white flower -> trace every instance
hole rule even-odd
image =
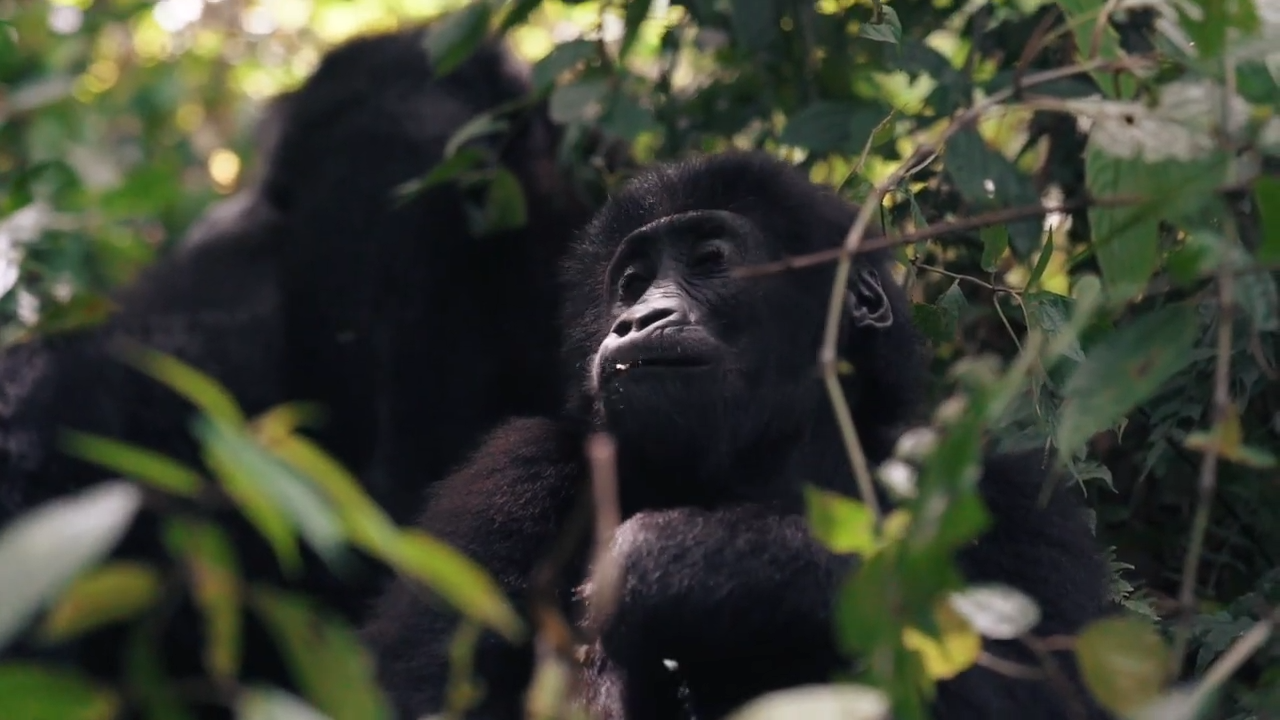
[[[938,443],[938,433],[931,427],[916,427],[906,431],[897,440],[893,453],[895,457],[912,462],[920,462],[933,452]]]
[[[917,480],[918,476],[916,469],[906,462],[896,459],[889,459],[880,465],[876,472],[877,478],[885,488],[889,490],[898,499],[914,498],[918,492]]]

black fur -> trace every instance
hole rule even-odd
[[[760,156],[734,154],[658,168],[637,179],[602,210],[566,259],[565,361],[579,385],[566,420],[519,420],[494,433],[466,467],[435,486],[420,527],[458,546],[486,566],[519,603],[530,601],[530,574],[568,519],[575,498],[588,490],[582,446],[592,429],[607,429],[617,440],[623,517],[611,551],[623,569],[619,604],[603,615],[588,604],[588,624],[602,630],[583,701],[606,718],[677,718],[684,711],[661,660],[676,659],[698,719],[709,720],[768,690],[826,680],[845,665],[834,646],[830,603],[850,561],[826,554],[807,532],[800,489],[806,481],[853,495],[857,493],[815,362],[833,271],[830,266],[734,283],[717,266],[698,272],[698,243],[747,239],[721,255],[749,264],[832,247],[842,241],[856,210],[782,164]],[[1043,473],[1027,460],[997,457],[988,460],[981,487],[995,517],[994,529],[961,556],[969,579],[1006,581],[1040,600],[1046,613],[1040,632],[1070,632],[1105,609],[1105,569],[1074,500],[1060,491],[1046,509],[1036,507]],[[856,368],[843,381],[871,462],[885,459],[898,426],[914,417],[923,370],[902,291],[889,281],[884,254],[860,255],[839,350]],[[422,604],[414,588],[401,581],[386,593],[366,630],[384,682],[404,718],[441,709],[453,615]],[[1003,679],[978,668],[943,686],[935,713],[946,720],[1004,717],[1065,719],[1060,703],[1045,684]],[[475,662],[488,694],[470,718],[517,718],[532,666],[532,650],[484,637]],[[626,362],[624,342],[651,327],[650,352],[688,362],[709,358],[713,368],[651,369],[639,375]],[[562,592],[564,603],[589,572],[580,547]],[[634,267],[641,276],[637,289],[628,291],[625,278]],[[888,307],[865,307],[879,297]]]
[[[449,76],[438,79],[427,60],[420,29],[358,39],[328,53],[307,83],[274,103],[258,143],[266,156],[264,177],[248,189],[246,198],[194,227],[188,241],[119,295],[119,311],[97,328],[16,345],[0,356],[0,523],[32,505],[107,477],[109,472],[60,454],[57,434],[66,427],[113,437],[198,464],[199,455],[189,429],[192,407],[165,387],[109,356],[110,340],[123,336],[174,355],[224,383],[249,414],[287,400],[320,400],[330,420],[319,436],[325,446],[363,478],[375,498],[395,517],[420,506],[420,493],[500,420],[517,412],[555,412],[563,403],[559,375],[556,267],[574,229],[589,220],[589,208],[556,160],[561,135],[540,103],[514,113],[511,130],[478,141],[518,176],[528,197],[529,224],[491,237],[474,237],[463,213],[464,194],[451,181],[402,200],[394,190],[437,164],[452,133],[478,114],[522,98],[530,88],[522,69],[497,42],[487,42]],[[346,585],[319,568],[286,583],[265,545],[243,522],[231,517],[244,574],[312,593],[355,620],[363,613],[371,576],[350,577]],[[172,623],[170,670],[195,673],[193,615]],[[121,553],[164,562],[150,512],[123,543]],[[82,662],[104,673],[118,671],[119,639],[109,637],[81,654]],[[263,639],[250,637],[245,676],[276,673]]]

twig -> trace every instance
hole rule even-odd
[[[894,237],[877,237],[863,242],[857,252],[867,252],[888,247],[907,244],[1037,216],[1052,212],[1064,212],[1093,207],[1118,207],[1140,204],[1147,199],[1137,195],[1125,195],[1091,199],[1075,198],[1060,204],[1050,206],[1041,204],[996,210],[965,218],[939,223]],[[784,258],[773,262],[758,264],[734,270],[736,277],[755,277],[790,270],[794,270],[837,261],[850,254],[844,246],[838,248]]]
[[[616,460],[616,444],[608,433],[596,433],[587,439],[586,452],[590,469],[594,505],[595,531],[591,577],[591,616],[596,617],[607,617],[612,614],[617,600],[621,573],[616,560],[610,552],[613,536],[621,521]]]
[[[1206,694],[1224,683],[1255,653],[1266,643],[1280,622],[1280,609],[1276,609],[1253,626],[1229,647],[1227,651],[1212,664],[1200,681],[1195,691],[1197,695]]]
[[[1187,648],[1193,619],[1198,569],[1210,518],[1217,480],[1218,461],[1221,450],[1223,431],[1231,406],[1230,387],[1230,369],[1235,303],[1234,295],[1235,273],[1231,263],[1223,262],[1217,273],[1218,306],[1216,358],[1213,391],[1212,426],[1210,441],[1204,451],[1199,472],[1197,507],[1194,516],[1178,595],[1179,617],[1174,632],[1173,645],[1168,672],[1170,679],[1179,676]],[[1228,213],[1223,219],[1228,242],[1234,247],[1239,239],[1234,216]],[[1222,127],[1229,127],[1230,103],[1223,103]],[[1234,70],[1227,60],[1228,92],[1233,91]]]

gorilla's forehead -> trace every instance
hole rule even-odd
[[[745,216],[756,224],[779,252],[786,254],[805,251],[837,242],[854,217],[852,208],[827,189],[816,186],[795,168],[764,153],[733,152],[714,156],[706,156],[656,167],[636,177],[599,212],[586,233],[587,243],[580,250],[589,253],[609,253],[630,233],[653,222],[676,214],[698,210],[725,210]]]

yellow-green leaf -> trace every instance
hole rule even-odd
[[[79,431],[65,430],[62,435],[63,448],[69,454],[148,484],[164,492],[185,497],[197,497],[203,488],[203,481],[199,472],[180,462],[154,451],[109,438]]]
[[[0,665],[0,718],[7,720],[111,720],[119,715],[120,700],[110,689],[100,686],[81,676],[23,663]]]
[[[849,497],[812,486],[805,486],[804,493],[810,530],[816,539],[833,552],[843,554],[870,554],[876,547],[875,517],[864,503]]]
[[[352,629],[335,617],[316,608],[309,599],[263,586],[256,586],[250,589],[249,602],[274,639],[300,689],[316,708],[334,720],[382,720],[390,717],[390,711],[375,679],[372,660]]]
[[[1156,699],[1164,691],[1169,649],[1150,623],[1131,617],[1112,617],[1093,622],[1078,635],[1075,649],[1084,682],[1095,698],[1107,709],[1119,715],[1129,715]]]
[[[195,521],[173,521],[166,525],[164,539],[169,552],[183,562],[187,572],[193,597],[204,618],[206,631],[203,652],[205,666],[213,677],[230,680],[237,674],[241,659],[242,589],[238,564],[233,547],[222,530],[214,524]]]
[[[241,425],[244,421],[244,416],[238,404],[228,390],[218,382],[194,367],[172,356],[149,348],[131,340],[117,339],[113,344],[113,349],[122,360],[156,379],[187,399],[208,416],[233,425]]]
[[[41,634],[44,639],[57,642],[79,635],[87,630],[133,617],[155,605],[161,594],[161,578],[155,569],[142,563],[130,561],[119,561],[102,566],[76,579],[67,591],[63,593],[45,619],[41,628]]]
[[[934,616],[940,634],[935,638],[914,627],[903,627],[902,644],[919,655],[927,674],[935,680],[944,680],[954,677],[975,664],[982,650],[981,636],[945,599],[934,609]]]

